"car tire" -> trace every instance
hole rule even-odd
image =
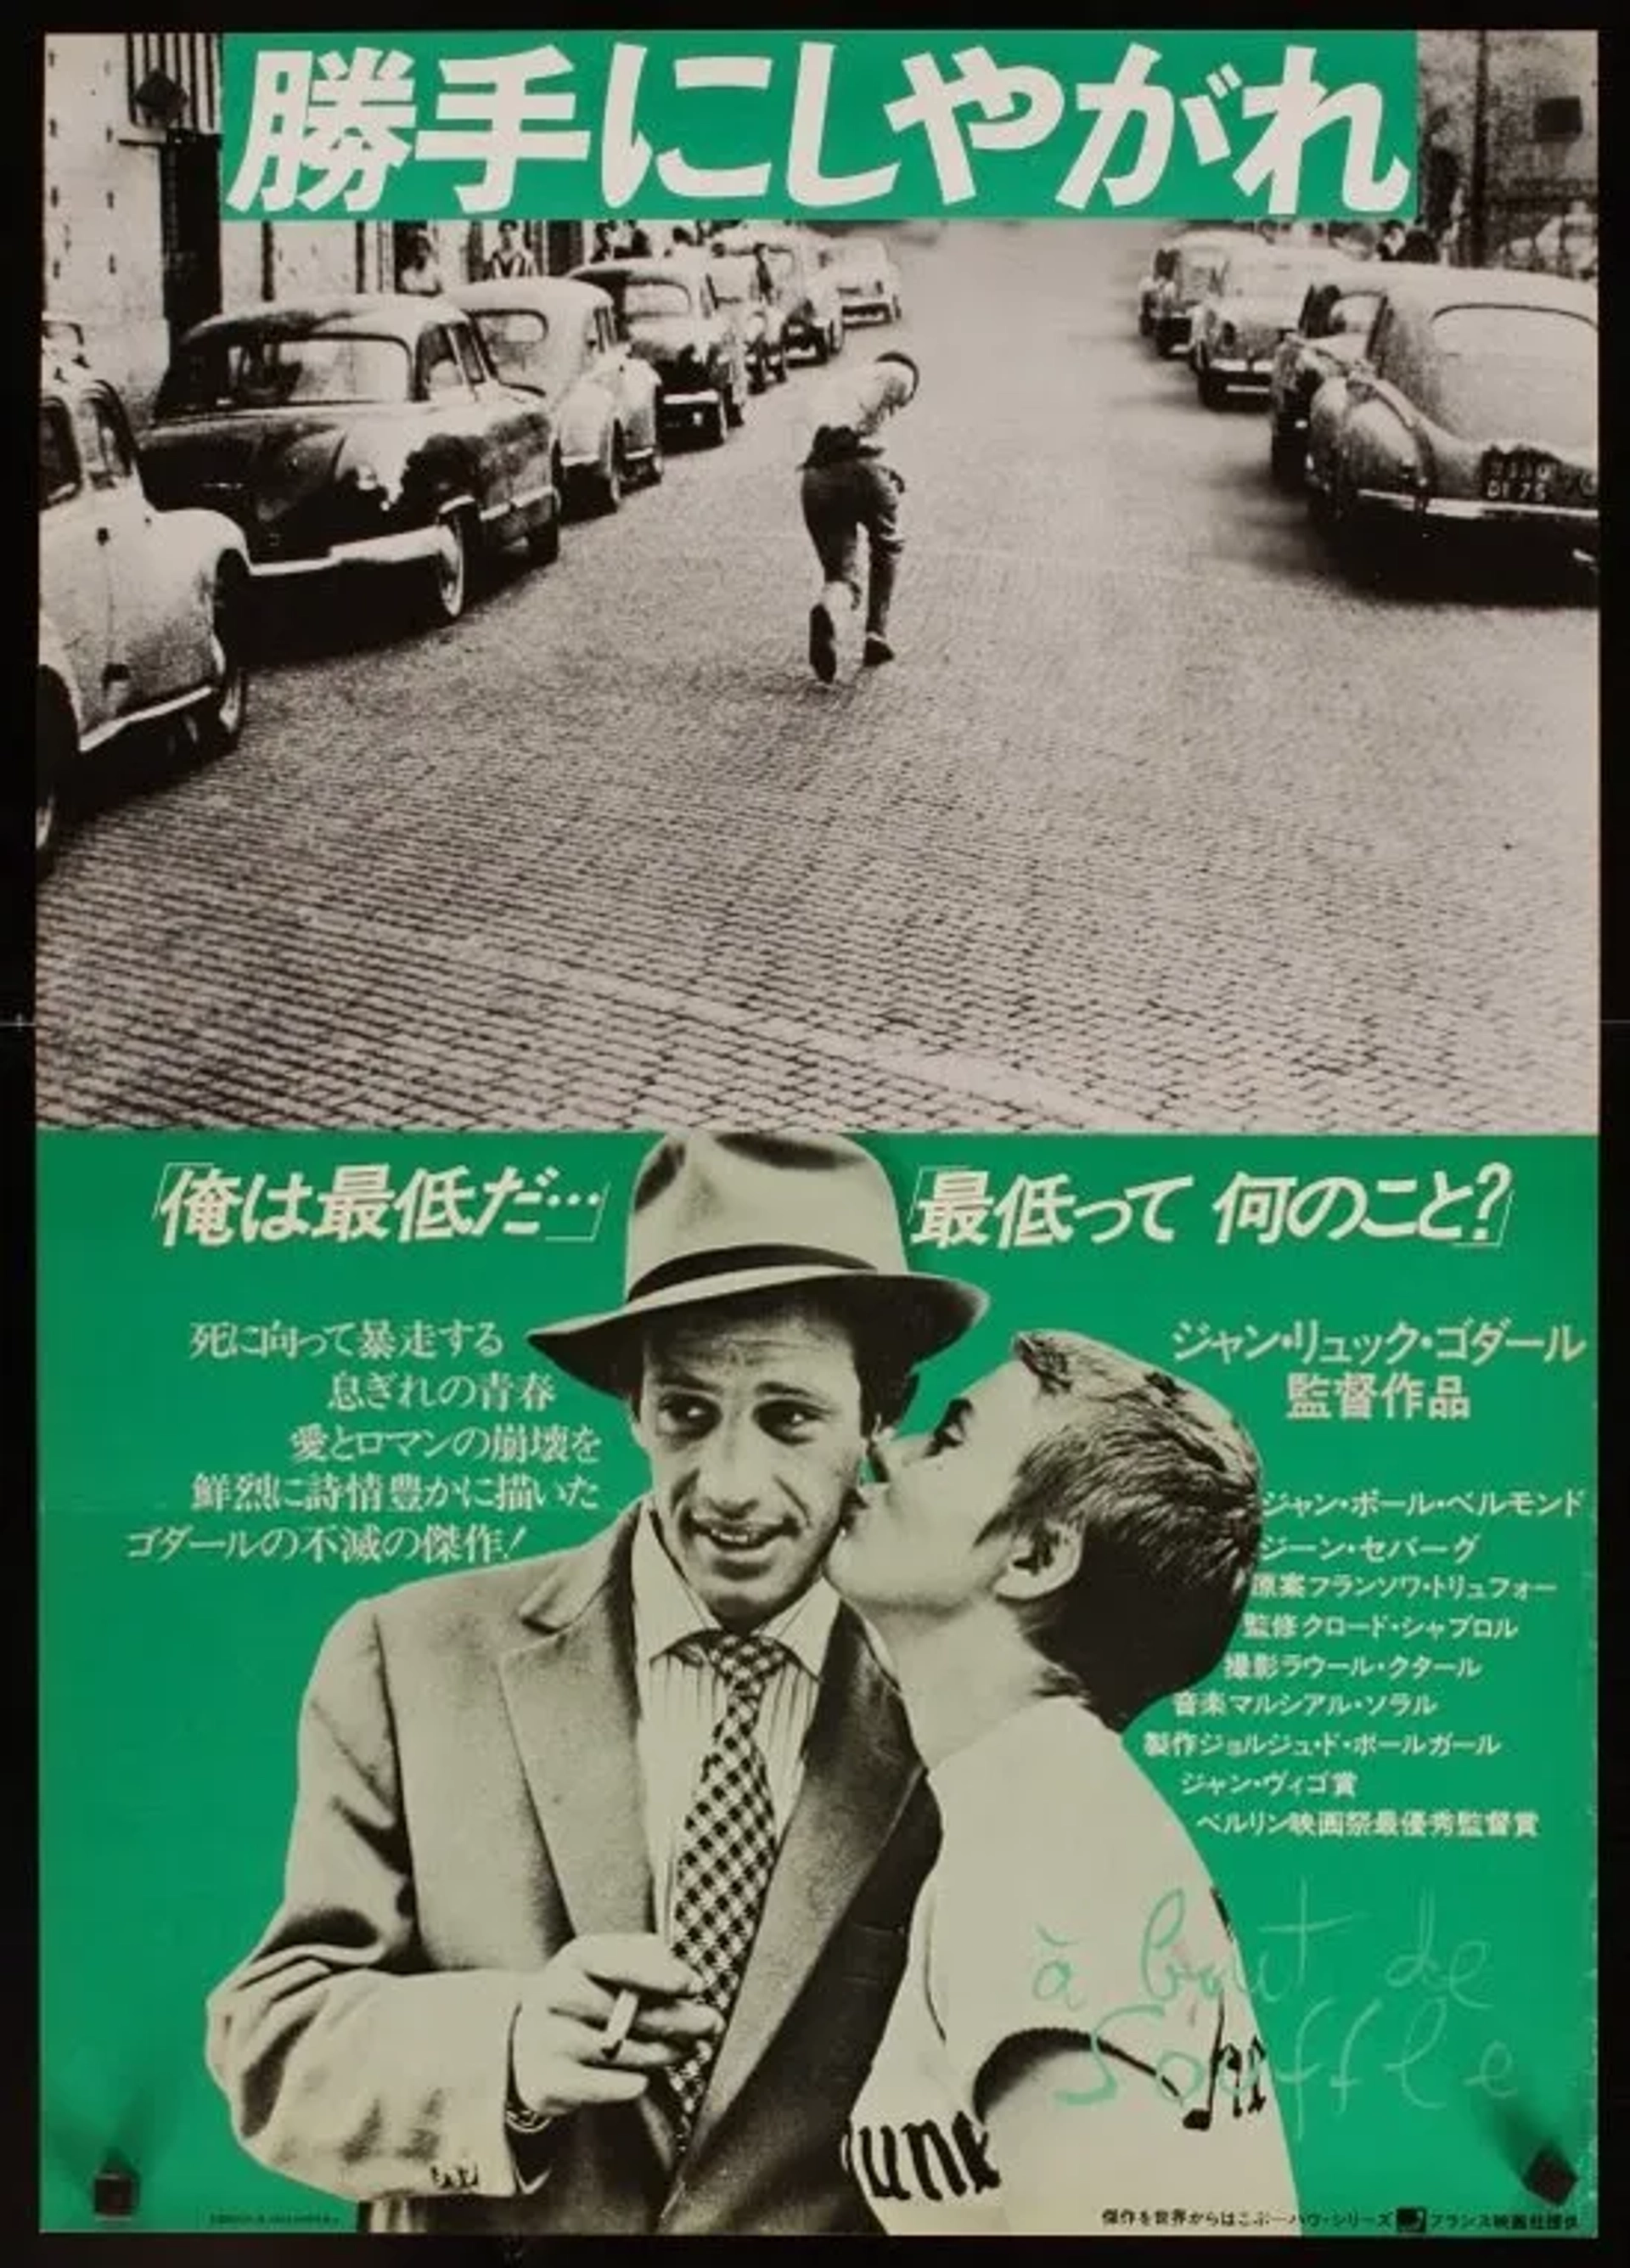
[[[1150,336],[1153,329],[1153,319],[1148,307],[1140,306],[1137,328],[1139,336],[1147,339]]]
[[[644,460],[644,479],[647,485],[653,486],[660,484],[664,477],[665,463],[664,449],[659,437],[654,434],[650,451]]]
[[[1324,535],[1328,536],[1331,528],[1333,515],[1332,501],[1328,489],[1313,478],[1311,453],[1304,473],[1303,487],[1309,518],[1313,526]]]
[[[626,483],[626,462],[624,441],[620,428],[614,428],[612,435],[606,469],[597,474],[595,490],[596,510],[603,516],[609,516],[620,511]]]
[[[555,509],[546,524],[531,528],[525,539],[527,558],[533,566],[547,567],[559,559],[562,542],[562,524],[568,509],[568,484],[563,465],[558,455],[551,460],[551,482],[556,499]]]
[[[199,754],[209,759],[229,753],[240,740],[246,717],[249,692],[249,584],[242,570],[234,563],[223,565],[217,573],[213,602],[213,636],[217,649],[219,681],[209,699],[195,711],[195,740]]]
[[[1151,332],[1152,342],[1156,355],[1162,358],[1168,358],[1172,353],[1177,343],[1175,336],[1170,326],[1163,320],[1157,320],[1154,325]]]
[[[817,364],[826,364],[831,358],[831,348],[827,334],[817,332],[811,338],[811,344],[813,358]]]
[[[526,539],[527,559],[536,567],[548,567],[559,559],[562,545],[562,509],[558,506],[547,523],[530,531]]]
[[[723,413],[728,427],[732,430],[740,428],[745,422],[745,402],[736,387],[732,386],[725,391],[723,397]]]
[[[1333,474],[1330,524],[1332,546],[1343,573],[1352,581],[1373,585],[1389,578],[1395,554],[1387,538],[1391,532],[1366,517],[1358,504],[1351,478],[1339,464]]]
[[[1226,407],[1228,397],[1227,383],[1208,364],[1197,364],[1195,367],[1196,386],[1199,401],[1208,410],[1219,411]]]
[[[788,382],[790,373],[787,350],[784,344],[777,350],[774,367],[774,373],[777,385],[783,385]]]
[[[1302,485],[1304,474],[1306,451],[1304,436],[1295,424],[1288,425],[1275,416],[1272,423],[1270,435],[1270,469],[1273,479],[1282,489],[1292,490]]]
[[[61,687],[47,678],[38,682],[36,705],[34,814],[35,873],[40,878],[51,870],[60,851],[63,818],[63,801],[71,773],[77,737],[71,709]]]
[[[726,397],[721,393],[705,409],[702,416],[701,436],[704,446],[714,449],[723,445],[729,429]]]
[[[431,622],[438,626],[450,626],[460,619],[467,606],[474,550],[472,515],[465,509],[446,515],[441,522],[448,540],[424,573],[424,606]]]
[[[768,368],[767,357],[760,354],[753,358],[749,370],[749,389],[754,394],[763,394],[768,384]]]

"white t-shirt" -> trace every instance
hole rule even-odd
[[[855,369],[831,374],[812,394],[804,416],[794,422],[794,435],[800,463],[806,457],[819,433],[843,429],[853,433],[867,453],[878,454],[882,451],[881,431],[913,399],[913,380],[903,364],[872,359]]]
[[[1281,2124],[1232,1932],[1203,1863],[1178,1819],[1127,1755],[1120,1739],[1073,1699],[1035,1702],[944,1761],[929,1777],[943,1823],[941,1853],[914,1911],[905,1975],[842,2146],[847,2164],[889,2235],[1010,2235],[999,2167],[974,2102],[980,2076],[1002,2043],[1026,2033],[1067,2032],[1093,2051],[1078,2090],[1039,2114],[1055,2122],[1061,2201],[1039,2206],[1051,2234],[1113,2234],[1105,2213],[1154,2208],[1270,2216],[1252,2234],[1299,2235],[1295,2186]],[[1083,2171],[1102,2154],[1090,2183],[1090,2203],[1083,2206]],[[1035,2199],[1024,2226],[1037,2227]]]

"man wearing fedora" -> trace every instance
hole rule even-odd
[[[306,1692],[283,1901],[255,1948],[209,1998],[207,2055],[244,2146],[268,2168],[357,2203],[371,2232],[863,2234],[877,2226],[842,2166],[839,2141],[902,1970],[911,1906],[936,1845],[936,1818],[892,1681],[820,1569],[872,1438],[903,1414],[917,1364],[959,1338],[986,1304],[973,1286],[909,1271],[887,1177],[859,1145],[834,1138],[696,1134],[666,1138],[643,1160],[632,1197],[620,1307],[534,1330],[531,1342],[574,1378],[624,1403],[650,1469],[650,1490],[590,1544],[511,1566],[421,1580],[350,1608],[328,1633]]]

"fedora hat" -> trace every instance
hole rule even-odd
[[[966,1282],[912,1272],[907,1266],[894,1196],[882,1167],[862,1147],[844,1138],[753,1133],[669,1135],[645,1158],[635,1182],[628,1225],[623,1303],[615,1309],[542,1327],[527,1333],[529,1343],[571,1375],[603,1391],[620,1391],[630,1336],[643,1317],[809,1285],[837,1285],[886,1333],[891,1352],[907,1368],[954,1343],[984,1314],[988,1295]]]

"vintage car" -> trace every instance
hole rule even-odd
[[[552,416],[539,396],[508,387],[496,374],[467,315],[444,297],[402,294],[255,306],[208,319],[185,335],[164,378],[143,447],[143,465],[154,497],[165,505],[202,504],[224,512],[243,529],[256,582],[380,571],[410,578],[418,606],[440,622],[454,622],[466,608],[474,570],[486,551],[519,541],[545,563],[558,554],[562,476]]]
[[[452,287],[448,295],[469,317],[501,380],[518,390],[537,394],[552,416],[567,500],[609,512],[618,510],[629,481],[660,482],[664,460],[658,420],[659,384],[655,370],[619,337],[615,306],[608,295],[585,284],[558,276],[520,276]]]
[[[40,869],[48,866],[60,841],[62,808],[81,761],[121,737],[164,720],[186,729],[198,755],[215,755],[234,747],[243,729],[248,695],[246,615],[250,566],[244,541],[231,520],[208,510],[158,511],[143,487],[133,432],[119,394],[81,362],[42,354],[39,428],[39,578],[35,765],[35,850]]]
[[[1165,272],[1153,280],[1153,298],[1149,336],[1156,353],[1164,357],[1188,348],[1193,311],[1208,289],[1216,266],[1240,245],[1242,232],[1231,228],[1188,231],[1170,243]]]
[[[902,313],[902,286],[899,270],[886,243],[879,236],[858,234],[838,239],[830,261],[847,320],[863,315],[875,315],[885,321],[899,321]]]
[[[752,252],[722,252],[716,249],[708,269],[720,306],[741,332],[752,389],[761,393],[771,380],[784,382],[789,375],[785,340],[785,318],[775,295],[772,281],[761,255]]]
[[[785,342],[789,351],[807,351],[819,364],[839,355],[845,341],[846,314],[833,261],[835,243],[801,225],[766,225],[754,229],[751,243],[763,252],[774,277],[777,301],[783,313]]]
[[[616,308],[619,335],[635,355],[650,364],[659,380],[659,416],[665,431],[699,427],[704,442],[716,446],[744,422],[750,384],[743,336],[720,307],[706,263],[687,257],[641,257],[585,263],[571,272],[576,280],[595,285],[609,297]]]
[[[1139,277],[1135,296],[1137,332],[1140,337],[1149,338],[1152,335],[1160,286],[1171,274],[1178,238],[1171,237],[1162,241],[1153,251],[1149,266]]]
[[[1274,479],[1290,489],[1301,484],[1305,464],[1308,420],[1312,401],[1325,379],[1362,353],[1380,298],[1372,272],[1353,261],[1338,275],[1324,275],[1308,287],[1295,328],[1280,342],[1269,379],[1270,466]]]
[[[1292,329],[1310,285],[1343,265],[1342,256],[1322,247],[1306,247],[1243,238],[1217,265],[1192,318],[1189,357],[1201,404],[1220,410],[1235,392],[1267,396],[1280,342]]]
[[[1484,529],[1530,555],[1595,558],[1599,551],[1597,302],[1595,289],[1575,280],[1506,271],[1399,264],[1373,272],[1380,299],[1362,354],[1321,385],[1310,410],[1306,476],[1311,512],[1328,527],[1343,562],[1370,572],[1397,563],[1403,545],[1432,531]]]

